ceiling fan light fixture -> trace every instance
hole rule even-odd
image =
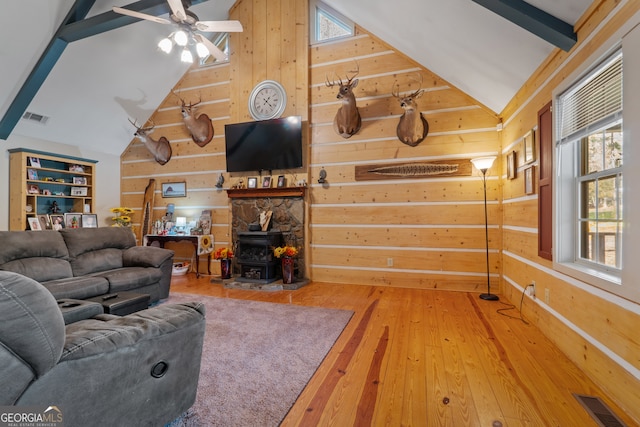
[[[178,30],[174,35],[174,40],[176,44],[183,47],[187,45],[188,41],[188,36],[186,32],[182,30]]]
[[[188,48],[184,48],[181,54],[181,61],[187,63],[193,63],[193,56],[191,52],[190,52]]]
[[[199,57],[202,58],[206,58],[210,54],[208,49],[203,43],[199,42],[197,42],[196,45],[196,51]]]
[[[158,44],[158,48],[165,53],[168,54],[172,51],[173,45],[173,43],[169,37],[162,39]]]

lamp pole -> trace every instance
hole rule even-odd
[[[487,287],[487,293],[480,294],[480,298],[484,300],[488,300],[493,301],[499,300],[498,296],[494,294],[491,294],[490,285],[489,258],[488,228],[487,198],[486,177],[486,173],[488,168],[481,169],[483,178],[484,200],[485,229],[486,256]]]

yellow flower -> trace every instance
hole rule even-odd
[[[295,257],[298,253],[299,252],[297,248],[292,246],[285,246],[283,247],[275,247],[274,250],[274,254],[277,258],[286,257]]]

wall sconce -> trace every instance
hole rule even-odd
[[[328,181],[326,181],[327,174],[326,169],[325,171],[323,167],[319,173],[319,178],[317,182],[320,184],[324,184]]]

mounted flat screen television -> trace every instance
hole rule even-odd
[[[241,172],[299,168],[303,166],[302,143],[302,123],[300,115],[268,120],[225,125],[225,139],[227,172]]]

